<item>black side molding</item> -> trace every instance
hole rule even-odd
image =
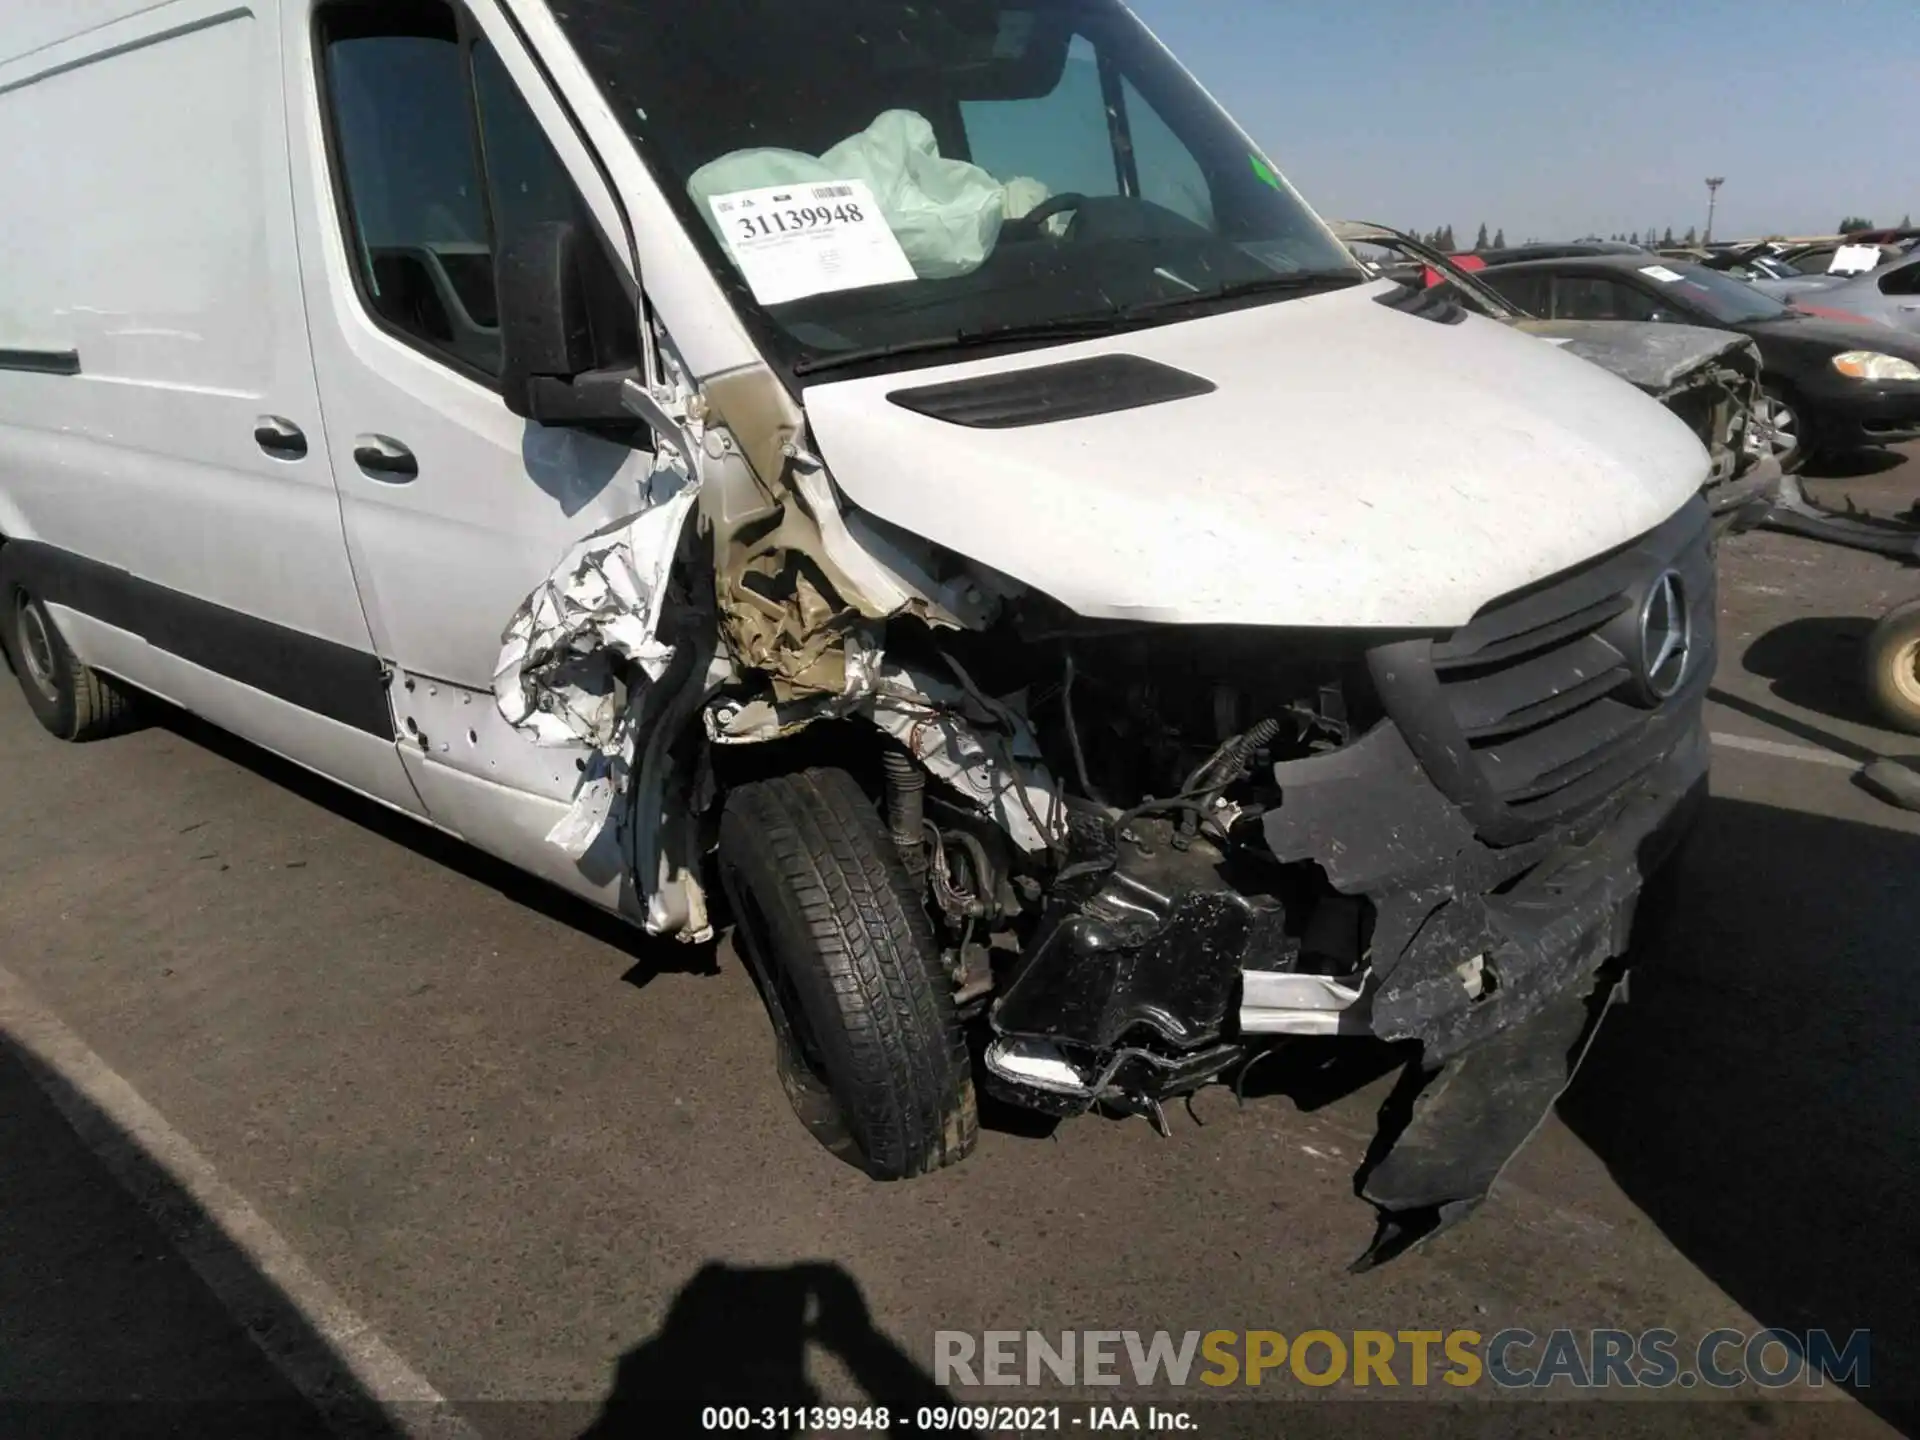
[[[1111,355],[890,393],[888,399],[894,404],[944,422],[970,428],[1005,429],[1053,423],[1172,402],[1213,393],[1218,387],[1207,379],[1135,355]]]
[[[155,648],[295,706],[391,742],[396,735],[384,668],[375,656],[156,584],[114,567],[41,542],[13,541],[0,550],[0,590],[16,582],[43,598],[140,637]]]
[[[80,356],[76,350],[59,351],[11,348],[0,348],[0,371],[7,371],[65,376],[72,376],[81,374]]]

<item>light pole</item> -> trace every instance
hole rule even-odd
[[[1717,192],[1724,182],[1724,177],[1709,177],[1705,182],[1709,191],[1709,203],[1703,244],[1710,246],[1712,242],[1714,218],[1717,201]]]

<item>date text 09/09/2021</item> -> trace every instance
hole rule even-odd
[[[1145,1405],[999,1406],[942,1405],[895,1413],[881,1406],[709,1406],[702,1411],[701,1421],[704,1431],[785,1434],[857,1433],[992,1434],[1034,1434],[1082,1431],[1124,1431],[1193,1434],[1199,1426],[1184,1410]]]

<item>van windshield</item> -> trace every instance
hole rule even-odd
[[[1365,273],[1207,95],[1117,0],[698,0],[549,0],[714,271],[776,361],[801,374],[851,364],[904,365],[971,344],[1024,344],[1153,324],[1360,283]]]

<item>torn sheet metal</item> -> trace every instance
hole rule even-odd
[[[953,788],[995,822],[1022,850],[1037,854],[1065,842],[1068,823],[1063,793],[1042,759],[1038,740],[1023,720],[1011,737],[994,732],[968,719],[966,694],[957,685],[888,659],[867,640],[852,636],[847,650],[847,687],[841,694],[800,702],[718,700],[706,713],[708,735],[717,745],[762,743],[793,734],[822,719],[863,716],[900,742],[931,774]]]
[[[935,776],[967,796],[996,822],[1020,848],[1033,854],[1063,843],[1067,832],[1067,814],[1061,790],[1043,762],[1037,739],[1023,720],[1011,737],[989,736],[965,718],[966,695],[958,686],[917,670],[887,662],[879,667],[874,693],[864,709],[873,722],[896,739]]]
[[[572,807],[548,838],[576,859],[585,854],[609,822],[634,766],[642,693],[666,673],[675,650],[660,637],[661,615],[679,543],[698,496],[698,483],[674,469],[656,470],[645,509],[580,541],[518,610],[508,625],[494,679],[495,702],[506,721],[537,744],[547,746],[589,745],[594,749]]]

